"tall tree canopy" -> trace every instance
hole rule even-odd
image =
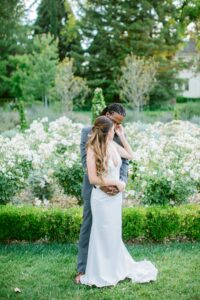
[[[37,18],[35,24],[36,27],[35,32],[36,34],[41,33],[51,33],[55,39],[58,39],[58,44],[60,60],[70,55],[71,45],[74,43],[78,44],[79,39],[80,40],[78,32],[76,29],[76,25],[75,18],[72,11],[70,6],[67,0],[42,0],[38,7],[37,14]]]
[[[122,62],[126,56],[132,52],[138,56],[144,56],[148,57],[153,56],[160,62],[159,75],[158,73],[159,86],[157,85],[154,95],[161,98],[168,99],[173,96],[174,76],[177,67],[172,63],[172,59],[176,52],[183,35],[186,24],[189,20],[185,21],[185,17],[182,16],[183,10],[187,16],[188,1],[180,1],[178,6],[177,1],[169,0],[160,1],[150,0],[140,0],[142,1],[128,0],[124,1],[118,0],[88,0],[84,6],[80,4],[82,17],[79,23],[83,39],[82,42],[83,48],[80,52],[74,46],[72,54],[76,61],[79,74],[86,76],[90,87],[94,89],[98,86],[103,88],[107,101],[118,101],[119,97],[119,91],[116,82],[120,75],[120,69]]]
[[[23,53],[26,49],[26,41],[27,43],[26,32],[27,28],[22,24],[21,20],[24,14],[24,6],[23,1],[19,0],[1,0],[0,9],[0,97],[8,97],[8,85],[5,77],[9,76],[9,72],[8,57],[10,55],[14,55],[17,53]]]

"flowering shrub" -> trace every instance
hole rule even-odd
[[[29,186],[36,198],[45,199],[51,198],[53,191],[53,186],[56,179],[54,175],[58,165],[62,164],[63,168],[71,168],[79,156],[79,145],[81,128],[84,125],[72,123],[72,121],[65,117],[62,117],[53,122],[48,123],[48,118],[44,118],[39,121],[35,121],[31,124],[30,128],[10,139],[0,136],[0,156],[1,160],[0,171],[0,189],[1,193],[0,198],[0,203],[5,203],[12,199],[14,195],[24,188]]]
[[[46,170],[42,169],[38,170],[35,170],[30,173],[29,180],[30,190],[31,188],[32,193],[36,198],[41,199],[44,201],[46,200],[44,199],[50,199],[53,197],[54,187],[51,180],[50,179],[46,174],[47,173]]]
[[[200,188],[200,127],[192,123],[185,121],[174,121],[165,124],[158,122],[153,124],[129,123],[125,124],[125,130],[134,152],[134,159],[129,165],[129,181],[126,190],[126,197],[131,203],[135,202],[142,203],[146,205],[159,204],[169,204],[173,205],[186,202],[189,196],[198,192]],[[50,123],[46,117],[41,120],[35,120],[27,130],[22,133],[18,133],[12,138],[0,136],[0,203],[5,203],[12,199],[15,194],[24,189],[29,187],[35,197],[50,200],[53,194],[53,185],[59,183],[66,194],[74,196],[81,202],[81,196],[82,170],[79,151],[80,135],[83,125],[74,123],[66,117],[62,117]]]
[[[17,135],[12,139],[0,137],[0,204],[5,204],[10,201],[13,196],[26,187],[26,180],[28,177],[31,167],[31,152],[28,151],[28,147],[22,135]]]
[[[159,122],[147,125],[139,123],[127,124],[126,129],[128,138],[134,150],[134,161],[130,165],[131,182],[129,184],[129,189],[134,197],[139,197],[142,202],[147,205],[156,204],[178,204],[187,201],[188,196],[198,191],[200,179],[200,128],[196,125],[185,121],[174,121],[164,124]]]
[[[82,167],[81,162],[80,160],[77,160],[73,165],[72,167],[68,167],[68,168],[61,163],[59,167],[55,173],[56,178],[57,178],[60,185],[64,190],[65,193],[69,195],[74,196],[77,198],[79,204],[82,204],[82,200],[81,193],[83,178],[83,171]]]

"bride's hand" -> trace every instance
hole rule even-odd
[[[124,137],[124,129],[122,125],[120,124],[116,126],[115,129],[116,134],[120,137],[122,134]]]
[[[119,192],[123,192],[125,190],[125,186],[126,186],[125,182],[124,182],[120,180],[118,184],[117,183],[117,187],[119,191]]]

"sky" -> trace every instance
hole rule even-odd
[[[27,9],[29,9],[28,11],[28,13],[27,17],[29,21],[34,21],[36,18],[36,9],[40,1],[30,0],[24,0],[26,8]],[[30,6],[35,2],[36,2],[32,7]],[[31,8],[30,10],[29,8],[31,7]]]
[[[37,14],[36,15],[36,10],[41,0],[24,0],[26,8],[27,10],[28,8],[28,13],[27,17],[29,21],[33,22],[36,18]],[[78,9],[76,4],[76,0],[70,0],[69,2],[71,5],[71,7],[75,15],[76,17],[77,15],[76,13]],[[34,4],[32,7],[33,2]]]

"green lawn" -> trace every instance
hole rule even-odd
[[[64,244],[20,244],[0,245],[0,299],[24,299],[29,300],[34,299],[38,300],[53,299],[59,300],[64,299],[71,299],[75,300],[82,299],[101,299],[106,300],[111,299],[115,300],[128,299],[141,300],[145,299],[160,300],[166,299],[171,300],[185,299],[192,300],[200,299],[200,242],[192,243],[182,243],[174,242],[169,244],[159,244],[129,245],[127,246],[135,260],[139,260],[147,258],[155,264],[159,271],[158,278],[156,282],[145,284],[133,284],[128,279],[120,283],[115,287],[108,287],[100,289],[95,287],[77,286],[74,282],[74,278],[76,274],[76,268],[77,246]],[[21,293],[15,293],[13,289],[17,287],[21,289]]]

